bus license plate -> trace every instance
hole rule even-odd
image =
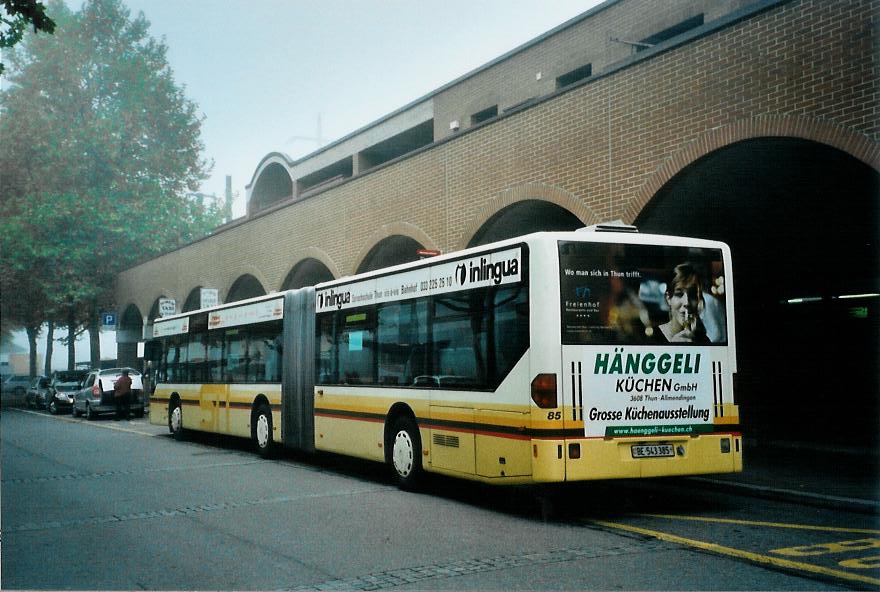
[[[632,457],[637,458],[674,457],[674,450],[672,445],[668,444],[660,444],[658,445],[634,445],[631,447]]]

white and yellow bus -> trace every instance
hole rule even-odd
[[[742,442],[732,383],[736,368],[733,297],[729,248],[721,242],[592,228],[574,232],[534,234],[321,284],[157,320],[149,353],[157,367],[157,386],[151,400],[151,422],[166,425],[177,436],[190,429],[249,437],[265,455],[276,445],[309,451],[328,451],[387,463],[401,486],[413,487],[424,471],[495,483],[554,482],[736,472],[742,470]]]

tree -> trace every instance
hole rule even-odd
[[[28,26],[32,25],[34,33],[41,31],[53,34],[55,27],[54,21],[46,15],[44,3],[34,0],[2,0],[0,7],[0,48],[11,48],[21,40]],[[0,76],[4,70],[4,65],[0,62]]]
[[[141,12],[135,19],[119,0],[88,0],[79,12],[72,12],[59,0],[53,0],[48,9],[59,26],[53,37],[26,35],[10,56],[9,87],[0,96],[0,169],[5,180],[0,198],[0,240],[5,264],[15,270],[29,270],[28,289],[40,296],[32,300],[63,324],[73,318],[84,322],[90,333],[93,365],[101,361],[98,346],[98,312],[113,305],[113,289],[118,272],[140,261],[203,236],[220,223],[222,214],[215,203],[204,204],[190,197],[211,167],[202,159],[201,116],[176,83],[166,59],[167,46],[148,36],[148,23]]]

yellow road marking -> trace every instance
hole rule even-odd
[[[604,527],[638,534],[723,555],[781,568],[803,571],[873,585],[880,585],[880,579],[870,577],[858,574],[853,574],[835,569],[769,556],[707,542],[687,538],[658,531],[617,523],[598,520],[591,520],[590,522]]]
[[[880,530],[855,528],[851,528],[782,523],[706,517],[680,515],[662,514],[646,514],[636,514],[639,516],[679,520],[742,525],[804,530],[847,533],[868,534],[880,535]]]
[[[838,553],[845,553],[855,551],[860,551],[880,548],[880,539],[874,538],[869,538],[850,541],[833,541],[835,542],[790,547],[770,550],[770,552],[782,555],[799,557],[816,556]]]

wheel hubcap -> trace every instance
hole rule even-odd
[[[181,423],[182,419],[181,410],[179,405],[172,410],[171,417],[171,427],[173,432],[178,432],[181,427]]]
[[[257,443],[260,448],[264,448],[268,445],[270,436],[269,423],[268,419],[265,415],[261,414],[257,417],[256,428],[256,433]]]
[[[411,438],[408,432],[402,430],[397,433],[395,439],[392,454],[394,468],[401,477],[406,477],[412,472],[414,459],[414,446]]]

